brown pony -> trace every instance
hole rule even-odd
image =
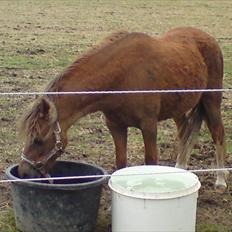
[[[128,127],[136,127],[140,129],[143,136],[145,148],[145,164],[158,164],[158,154],[156,141],[157,137],[157,121],[173,118],[177,126],[180,143],[179,154],[177,158],[177,167],[186,168],[190,153],[203,120],[206,122],[216,147],[216,159],[218,168],[224,168],[225,150],[224,126],[222,122],[220,109],[222,98],[222,92],[192,92],[190,93],[120,94],[77,95],[49,95],[38,97],[30,111],[26,113],[21,123],[20,136],[24,136],[25,142],[24,152],[19,167],[19,173],[21,177],[29,176],[36,177],[48,173],[50,169],[67,144],[67,131],[78,119],[92,112],[101,111],[105,116],[107,125],[114,140],[116,152],[116,168],[124,168],[127,164],[127,157],[126,152]],[[161,37],[157,38],[141,33],[122,32],[111,35],[98,47],[94,49],[76,61],[48,86],[47,92],[122,90],[155,90],[178,89],[222,89],[223,69],[223,59],[221,51],[216,40],[203,31],[193,28],[185,27],[171,30]],[[219,171],[217,175],[216,186],[221,190],[226,189],[226,172]]]

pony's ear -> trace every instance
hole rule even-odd
[[[39,118],[44,119],[48,119],[49,117],[50,104],[49,103],[46,99],[42,98],[41,99],[38,105],[38,110]]]

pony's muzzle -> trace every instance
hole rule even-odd
[[[21,161],[18,167],[18,174],[20,178],[37,178],[41,177],[41,173],[38,171],[31,165],[24,161]]]

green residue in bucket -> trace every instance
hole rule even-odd
[[[116,178],[115,182],[119,187],[129,191],[144,193],[162,193],[179,191],[184,189],[187,187],[185,183],[183,181],[182,182],[180,177],[177,178],[169,176],[163,177],[165,176],[159,177],[150,176],[142,177],[135,177],[131,178]]]

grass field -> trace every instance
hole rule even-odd
[[[33,91],[42,91],[51,80],[55,77],[68,65],[79,56],[99,42],[111,32],[122,30],[145,32],[156,37],[175,26],[195,26],[211,34],[218,40],[224,54],[225,68],[224,88],[232,88],[232,5],[230,0],[196,0],[192,1],[182,0],[165,0],[161,1],[151,0],[71,0],[64,1],[59,0],[0,0],[0,92]],[[63,159],[82,160],[100,165],[110,172],[114,169],[114,153],[112,141],[101,114],[97,113],[88,116],[72,127],[69,133],[69,145]],[[203,186],[200,190],[197,217],[197,231],[217,232],[232,231],[232,213],[231,176],[228,181],[230,189],[224,194],[219,194],[214,191],[213,184],[215,178],[213,174],[206,174],[200,177]],[[16,122],[18,118],[25,110],[34,97],[18,97],[0,96],[0,174],[3,179],[4,171],[11,164],[19,162],[22,145],[18,142],[16,130]],[[208,168],[214,166],[214,149],[207,131],[203,126],[198,146],[195,147],[190,164],[190,168]],[[12,206],[9,190],[9,185],[0,185],[0,232],[16,232],[13,215]],[[169,158],[173,155],[174,141],[173,135],[175,131],[172,120],[160,123],[159,132],[159,141],[161,153],[161,163],[171,162],[173,166],[174,161]],[[231,93],[225,93],[222,109],[223,117],[227,135],[228,153],[228,166],[232,164],[231,158],[232,152],[232,108]],[[129,133],[129,159],[130,165],[143,163],[143,148],[142,139],[139,131],[132,128]],[[110,205],[110,190],[105,186],[103,194],[96,232],[106,232],[110,222],[110,213],[108,209]]]

